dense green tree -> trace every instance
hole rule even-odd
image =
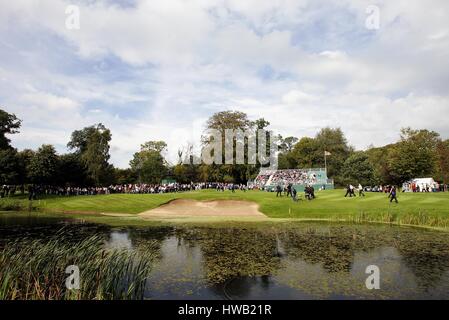
[[[442,141],[438,142],[436,149],[437,155],[437,167],[436,176],[437,180],[442,182],[445,184],[449,183],[449,140],[445,140],[447,141]]]
[[[188,165],[178,164],[174,166],[173,171],[174,177],[178,183],[185,183],[190,182],[188,178],[187,179],[186,169]]]
[[[21,173],[21,169],[19,159],[17,154],[17,150],[11,147],[10,142],[6,135],[11,134],[17,133],[21,125],[21,120],[18,119],[14,114],[10,114],[4,110],[0,109],[0,184],[15,184],[20,182]]]
[[[35,155],[35,151],[34,151],[30,149],[25,149],[17,153],[17,158],[19,170],[18,184],[22,184],[22,185],[27,183],[30,182],[29,171],[29,169],[31,162]]]
[[[353,151],[353,148],[349,146],[347,141],[341,129],[339,128],[323,128],[314,138],[306,137],[301,138],[291,149],[289,156],[285,156],[288,165],[292,167],[305,168],[312,168],[325,167],[324,154],[326,150],[332,154],[327,157],[327,167],[328,177],[333,178],[337,184],[343,184],[342,169],[345,161]]]
[[[365,152],[368,157],[370,162],[374,169],[374,184],[379,185],[389,184],[393,184],[394,180],[390,173],[390,169],[388,165],[388,158],[389,150],[395,146],[393,145],[389,145],[381,147],[371,147]]]
[[[375,185],[374,176],[374,168],[371,163],[367,154],[364,152],[359,151],[352,154],[347,158],[343,166],[341,175],[343,182],[348,183],[357,184],[359,183],[365,186],[368,185]]]
[[[21,120],[18,119],[15,114],[10,114],[5,111],[1,109],[0,110],[0,150],[11,148],[10,144],[10,140],[5,136],[8,134],[13,134],[17,133],[21,125]]]
[[[211,181],[223,181],[225,176],[228,181],[230,176],[234,182],[239,183],[247,181],[250,177],[255,175],[258,170],[259,165],[250,164],[246,164],[248,160],[247,145],[247,139],[244,140],[244,158],[245,164],[225,164],[225,130],[229,129],[234,130],[238,129],[244,131],[257,128],[262,129],[269,125],[269,122],[262,118],[255,121],[250,121],[245,113],[238,111],[225,111],[216,113],[209,118],[206,124],[207,129],[214,129],[220,131],[222,138],[222,164],[202,165],[200,170],[201,172],[201,180],[203,180],[207,177]],[[202,143],[204,147],[213,140],[207,135],[202,137]],[[234,138],[233,143],[233,159],[236,159],[236,151],[237,139]]]
[[[137,176],[139,182],[144,183],[160,183],[167,173],[167,169],[166,162],[162,154],[165,148],[160,148],[164,145],[166,146],[165,142],[158,141],[157,144],[155,141],[151,141],[141,145],[141,150],[134,154],[133,158],[130,162],[131,169]],[[155,145],[159,146],[158,148],[154,148]]]
[[[320,132],[316,135],[315,139],[319,149],[316,158],[320,167],[324,167],[324,152],[327,151],[332,155],[327,157],[327,168],[328,176],[334,179],[337,184],[344,183],[341,176],[342,172],[341,171],[344,163],[354,149],[349,146],[345,136],[340,128],[331,128],[327,127],[320,130]]]
[[[117,184],[133,184],[137,182],[138,182],[138,178],[136,174],[131,168],[123,169],[118,168],[114,168],[114,183]]]
[[[59,167],[59,159],[54,147],[51,145],[42,145],[36,152],[31,160],[30,164],[28,168],[28,174],[30,178],[31,182],[39,184],[55,184],[58,180],[57,176]]]
[[[59,166],[58,170],[59,172],[57,181],[59,185],[80,186],[87,185],[91,185],[93,181],[89,181],[85,167],[83,163],[78,155],[74,153],[70,153],[59,156]]]
[[[297,162],[292,151],[294,147],[297,143],[299,139],[295,137],[292,137],[292,136],[284,138],[280,135],[278,137],[279,145],[279,149],[280,151],[278,155],[278,168],[281,169],[287,169],[296,168],[297,164]]]
[[[291,169],[296,167],[297,165],[296,160],[293,156],[291,152],[283,152],[278,154],[278,169]]]
[[[405,128],[401,130],[401,140],[390,149],[388,155],[388,164],[391,176],[396,184],[400,184],[413,178],[431,176],[436,172],[437,156],[436,150],[440,139],[438,133],[426,130],[413,130],[410,128]]]
[[[202,168],[205,169],[206,176],[208,171],[208,170],[207,166],[203,168],[203,165],[196,165],[192,163],[193,164],[177,164],[173,169],[173,175],[176,180],[177,181],[181,183],[188,183],[202,181],[210,181],[207,175],[205,179],[204,178],[201,174],[201,168]]]
[[[78,155],[85,166],[90,179],[97,185],[110,183],[113,178],[113,167],[108,163],[110,156],[109,152],[110,148],[109,142],[110,143],[112,136],[110,131],[102,123],[74,131],[68,144],[68,147]]]
[[[320,147],[317,142],[314,138],[307,137],[303,137],[295,144],[291,153],[296,165],[295,167],[302,168],[310,168],[315,167],[323,161],[322,156],[320,151]]]
[[[16,149],[10,148],[0,150],[0,187],[4,184],[16,184],[20,183],[20,174],[21,170]]]

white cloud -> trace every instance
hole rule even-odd
[[[300,106],[305,104],[307,105],[311,103],[317,102],[319,99],[319,97],[303,92],[299,90],[292,90],[285,94],[282,98],[282,102],[289,105],[298,105]]]
[[[112,159],[116,165],[125,166],[140,144],[148,140],[161,139],[168,142],[170,160],[175,162],[177,149],[198,135],[205,120],[214,112],[225,109],[238,109],[246,112],[253,118],[264,117],[271,122],[273,129],[285,135],[312,135],[323,126],[341,126],[352,143],[359,148],[393,142],[402,126],[424,127],[440,131],[444,137],[449,137],[447,82],[449,78],[449,41],[447,23],[448,2],[444,0],[416,1],[379,1],[381,28],[375,31],[365,30],[366,8],[372,1],[347,0],[338,2],[279,0],[272,1],[202,0],[136,1],[136,7],[111,6],[112,1],[81,1],[81,30],[65,29],[65,8],[68,2],[61,0],[17,0],[3,3],[0,13],[0,104],[24,119],[22,132],[12,139],[21,147],[35,147],[44,142],[56,143],[62,153],[72,130],[100,122],[113,130]]]
[[[18,100],[30,107],[44,108],[44,111],[49,112],[70,111],[74,111],[80,107],[79,103],[68,98],[64,97],[59,97],[55,95],[48,93],[37,92],[35,93],[29,93],[24,95]]]

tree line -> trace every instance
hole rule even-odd
[[[414,178],[425,177],[432,177],[437,181],[447,184],[449,180],[449,140],[443,140],[437,132],[431,131],[425,129],[417,130],[406,128],[401,129],[399,141],[382,147],[370,147],[364,151],[356,151],[353,147],[349,146],[343,132],[339,129],[323,128],[314,138],[306,137],[300,139],[288,138],[295,143],[289,143],[279,157],[280,168],[297,168],[324,167],[324,150],[332,153],[327,159],[328,176],[334,179],[337,185],[346,185],[350,183],[360,183],[364,185],[399,185]]]
[[[178,151],[178,163],[172,166],[163,157],[168,145],[163,141],[148,141],[134,154],[127,169],[115,168],[110,162],[110,144],[112,137],[111,131],[100,123],[73,132],[67,146],[70,152],[59,155],[51,144],[44,144],[36,150],[27,149],[19,151],[11,145],[8,135],[20,133],[21,121],[14,115],[0,109],[0,184],[12,184],[17,185],[34,184],[85,186],[102,186],[114,184],[137,183],[158,184],[165,178],[171,178],[181,183],[208,181],[235,183],[243,183],[256,177],[262,165],[258,163],[254,164],[183,164],[183,159],[188,153],[190,146]],[[416,177],[431,177],[443,183],[449,183],[449,140],[443,140],[438,133],[424,129],[416,130],[409,128],[403,128],[398,142],[381,147],[371,147],[364,151],[358,151],[350,146],[341,128],[322,128],[314,137],[277,137],[279,169],[324,167],[324,151],[331,153],[327,158],[328,176],[334,179],[337,185],[344,185],[348,183],[361,183],[365,185],[390,184],[398,184]],[[222,111],[212,115],[206,123],[206,128],[215,130],[236,129],[247,130],[268,129],[271,123],[264,119],[250,120],[245,113],[237,111]],[[205,134],[201,140],[202,146],[210,142],[209,137]]]

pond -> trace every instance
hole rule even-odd
[[[56,234],[75,247],[85,238],[94,235],[101,235],[104,248],[132,251],[138,255],[151,250],[153,258],[151,271],[144,285],[143,298],[148,299],[429,299],[449,299],[449,234],[430,230],[383,225],[364,225],[333,223],[300,222],[296,223],[242,224],[238,226],[167,226],[113,227],[67,218],[45,218],[24,214],[0,214],[0,248],[19,238],[47,240]],[[365,282],[369,275],[365,271],[369,265],[378,266],[380,289],[368,290]]]

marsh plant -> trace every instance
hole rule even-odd
[[[100,236],[92,236],[75,243],[65,240],[61,231],[56,236],[46,240],[35,240],[25,239],[9,242],[0,249],[0,299],[38,300],[45,299],[65,300],[70,299],[97,300],[110,299],[142,299],[144,294],[146,281],[151,270],[153,259],[152,250],[138,252],[122,249],[109,249],[104,246],[104,239]],[[68,276],[65,269],[72,264],[80,267],[80,290],[68,290],[65,283]]]

